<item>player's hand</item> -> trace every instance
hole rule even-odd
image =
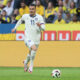
[[[15,32],[15,29],[12,29],[11,31],[12,33]]]
[[[38,27],[39,26],[40,28],[41,24],[40,23],[36,23]]]

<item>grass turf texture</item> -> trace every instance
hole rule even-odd
[[[0,67],[0,80],[80,80],[80,68],[34,68],[34,70],[32,74],[28,73],[29,72],[24,72],[24,70],[23,72],[24,68],[14,68]],[[61,77],[59,78],[52,78],[51,73],[53,69],[60,69],[61,71]]]

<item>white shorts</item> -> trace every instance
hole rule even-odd
[[[35,45],[36,45],[37,49],[39,45],[40,44],[35,44],[33,40],[26,40],[28,41],[24,41],[26,45],[30,50],[32,46]]]
[[[26,42],[25,40],[26,47],[27,45],[30,49],[32,45],[33,46],[35,43],[31,40],[27,40]]]

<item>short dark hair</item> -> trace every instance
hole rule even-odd
[[[28,6],[34,6],[36,9],[36,5],[35,4],[31,4]]]

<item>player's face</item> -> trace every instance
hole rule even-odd
[[[34,6],[30,6],[29,9],[30,15],[34,16],[36,12],[36,7]]]

